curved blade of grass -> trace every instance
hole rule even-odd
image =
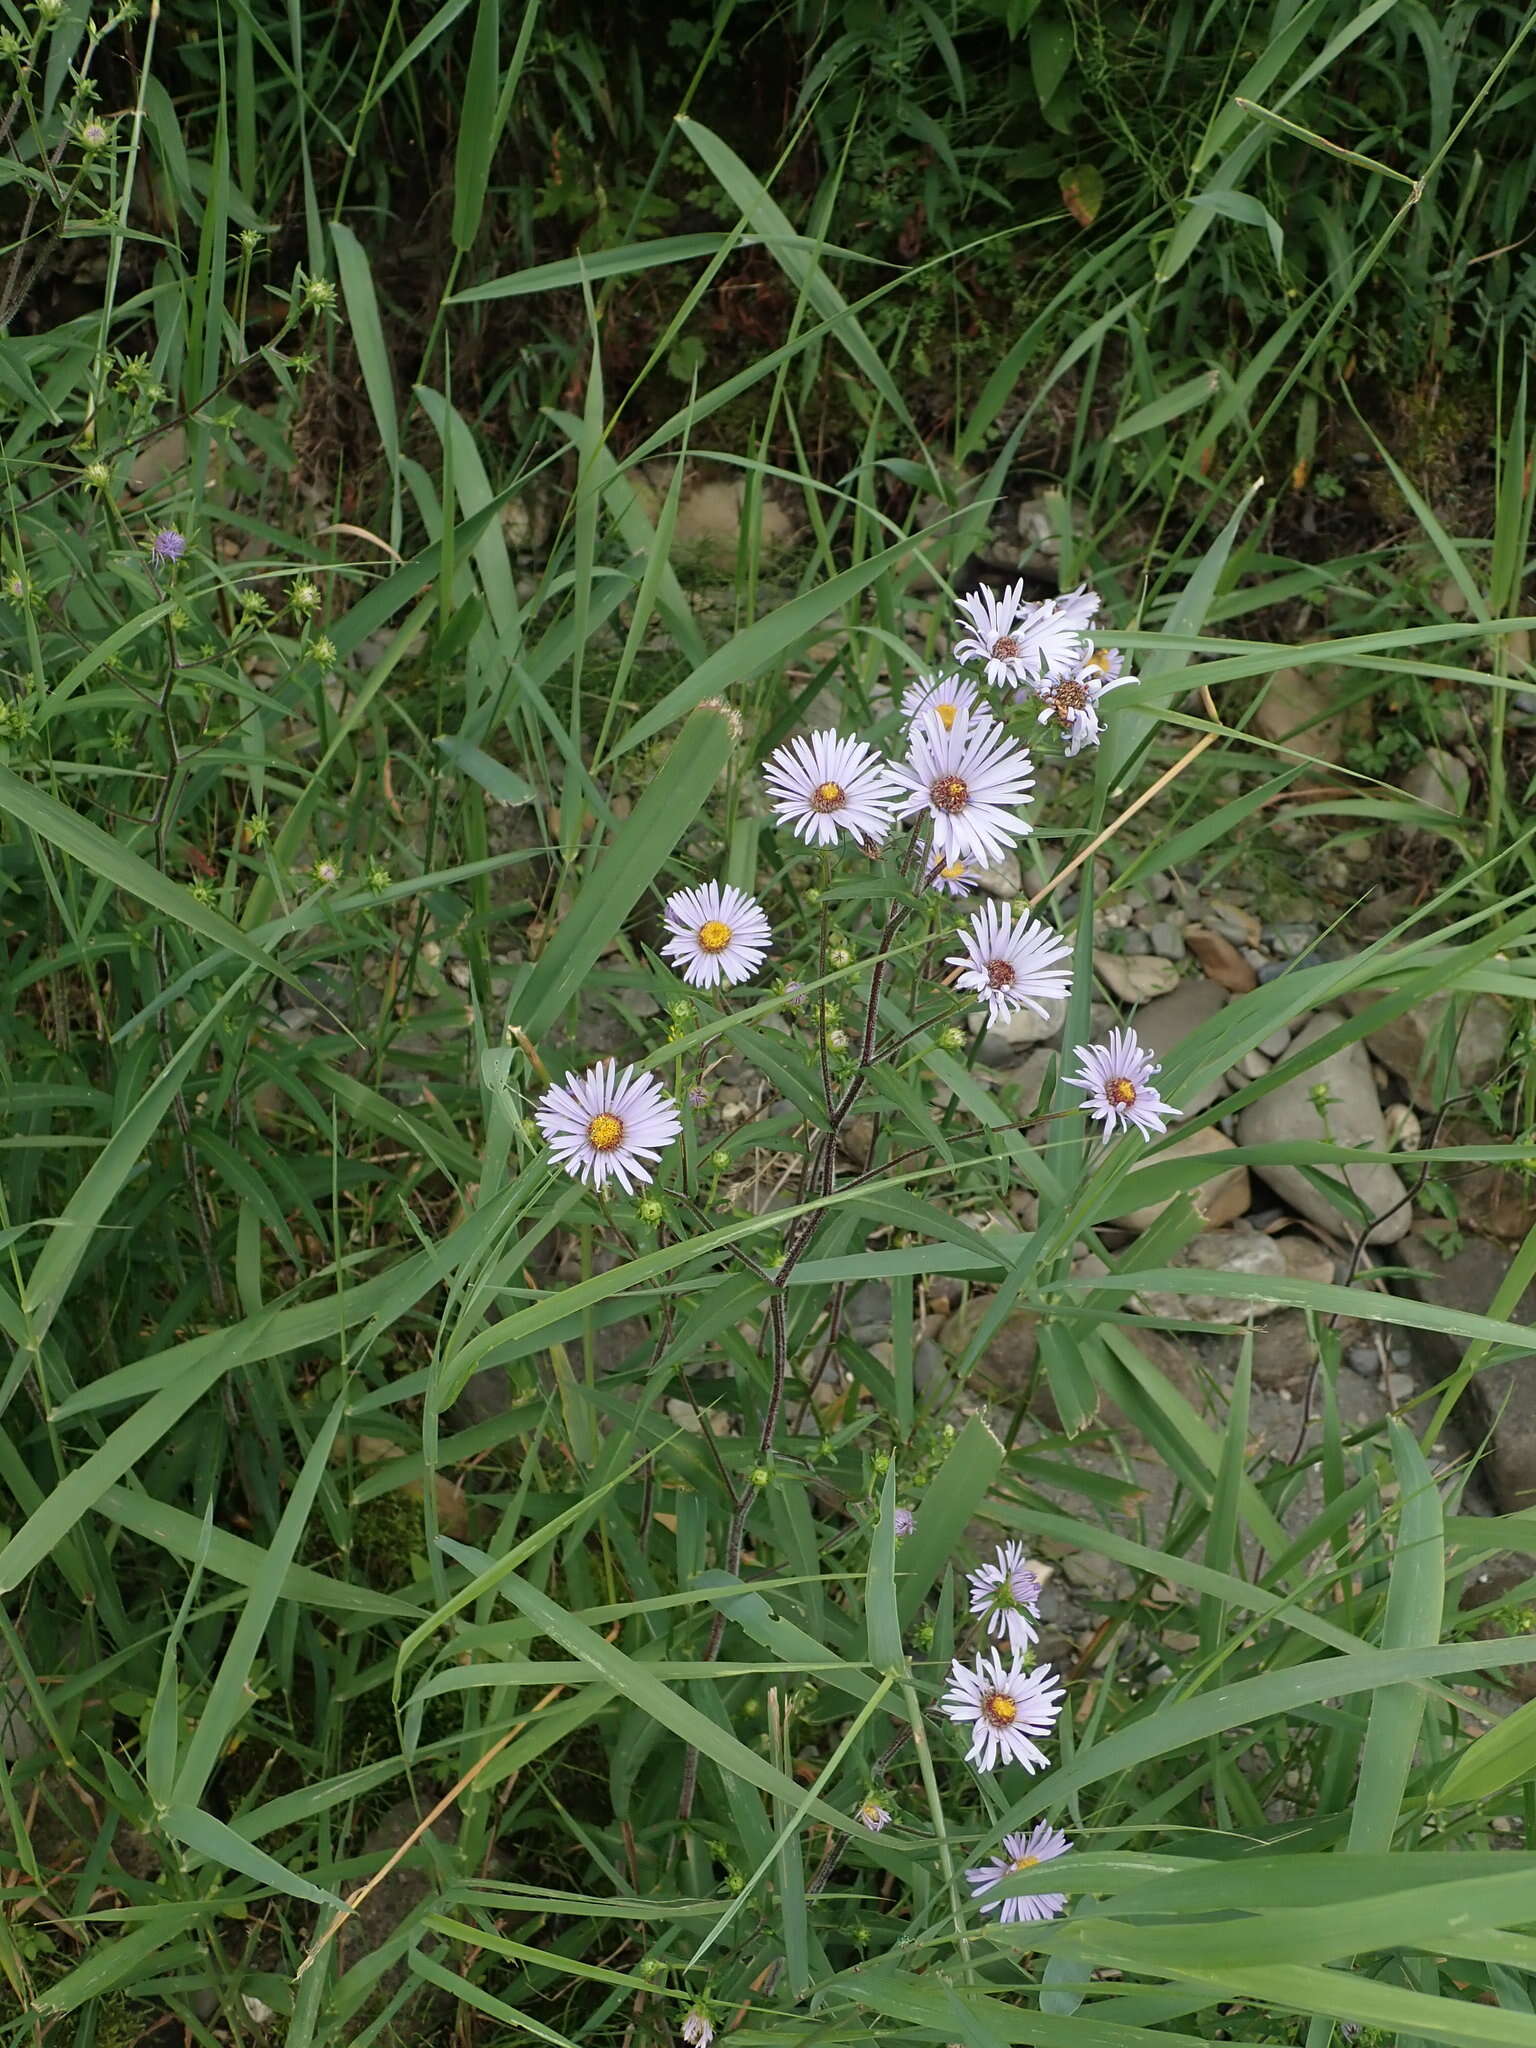
[[[1393,1650],[1437,1644],[1441,1635],[1445,1590],[1445,1552],[1442,1503],[1418,1441],[1404,1423],[1391,1423],[1391,1448],[1402,1500],[1397,1546],[1394,1552],[1382,1632],[1382,1648]],[[1348,1847],[1353,1851],[1389,1850],[1400,1814],[1422,1722],[1426,1696],[1412,1684],[1382,1689],[1372,1703],[1352,1812]]]
[[[724,709],[701,707],[690,716],[661,767],[586,878],[571,909],[525,981],[519,997],[519,1027],[537,1044],[576,995],[603,949],[609,945],[697,815],[729,758],[732,741],[731,722]]]
[[[804,1811],[846,1833],[851,1825],[849,1818],[820,1798],[811,1798],[796,1784],[667,1685],[652,1676],[645,1665],[633,1659],[515,1573],[501,1579],[498,1590],[546,1634],[588,1665],[594,1674],[677,1739],[709,1756],[727,1773],[788,1804],[793,1811]]]
[[[836,338],[873,389],[919,444],[921,437],[886,364],[825,269],[819,251],[806,253],[788,218],[742,159],[716,134],[688,116],[678,116],[678,125],[755,233],[759,235],[806,300],[823,320],[830,322]]]

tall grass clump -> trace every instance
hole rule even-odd
[[[934,90],[996,92],[964,59],[982,32],[1028,70],[1027,112],[1065,138],[1113,80],[1115,20],[1079,6],[679,10],[652,65],[573,7],[90,12],[10,8],[0,775],[0,2036],[7,2042],[914,2042],[1131,2048],[1158,2040],[1534,2042],[1530,1510],[1499,1477],[1529,1358],[1530,1219],[1475,1304],[1435,1291],[1397,1226],[1414,1207],[1446,1257],[1484,1221],[1454,1190],[1520,1179],[1536,908],[1525,739],[1532,452],[1517,348],[1493,349],[1480,523],[1461,528],[1367,403],[1350,417],[1388,538],[1300,534],[1331,355],[1370,289],[1449,291],[1434,169],[1513,118],[1519,9],[1284,8],[1273,23],[1176,10],[1163,78],[1212,95],[1149,280],[1128,214],[1109,255],[1069,256],[977,374],[920,384],[913,354],[1018,241],[961,246],[994,171]],[[1155,1051],[1124,934],[1134,905],[1218,893],[1251,860],[1286,887],[1344,861],[1357,901],[1270,972],[1207,948],[1241,990]],[[1307,215],[1349,292],[1250,297],[1253,344],[1208,363],[1173,310],[1172,243],[1244,292],[1232,238],[1290,230],[1271,153],[1321,153],[1338,221]],[[1419,1020],[1440,1099],[1407,1139],[1352,1141],[1328,1077]],[[1293,1176],[1265,1243],[1312,1238],[1312,1261],[1202,1266],[1206,1199],[1232,1169]],[[951,236],[901,256],[858,225],[893,135],[926,152],[922,206]],[[703,103],[773,34],[803,63],[772,114],[785,163]],[[1346,736],[1325,762],[1307,723],[1265,726],[1282,670]],[[1049,224],[1059,254],[1099,218],[1085,173]],[[1245,1113],[1300,1091],[1310,1122],[1254,1140]],[[1518,172],[1455,203],[1503,232]],[[1376,1345],[1388,1399],[1362,1410],[1349,1352]],[[1443,803],[1409,778],[1454,748],[1466,781]],[[1125,80],[1147,82],[1152,26],[1125,23]],[[1471,1020],[1495,1017],[1499,1043],[1463,1089]],[[1152,174],[1132,107],[1103,144]],[[1049,547],[997,538],[1024,492]],[[1401,86],[1403,51],[1428,53],[1429,114]]]

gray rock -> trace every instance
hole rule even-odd
[[[1377,1059],[1407,1085],[1414,1104],[1423,1109],[1435,1108],[1439,1100],[1476,1090],[1493,1078],[1503,1062],[1510,1021],[1507,1006],[1497,997],[1483,992],[1467,997],[1438,991],[1366,1037],[1365,1044]],[[1382,993],[1378,990],[1352,994],[1347,1005],[1354,1011],[1367,1006]],[[1449,1087],[1436,1090],[1436,1075],[1449,1050]]]
[[[1151,955],[1154,951],[1149,935],[1136,927],[1126,930],[1124,938],[1124,949],[1127,956],[1134,957],[1145,957]]]
[[[1297,958],[1316,942],[1320,934],[1320,927],[1314,923],[1287,922],[1269,925],[1264,928],[1263,939],[1273,953],[1288,959]]]
[[[1387,1150],[1386,1127],[1364,1047],[1355,1043],[1287,1081],[1241,1111],[1237,1124],[1238,1142],[1244,1146],[1327,1139],[1339,1145]],[[1411,1228],[1412,1218],[1403,1183],[1391,1165],[1363,1163],[1345,1168],[1328,1165],[1310,1170],[1348,1186],[1374,1219],[1365,1238],[1367,1243],[1395,1244]],[[1333,1204],[1299,1166],[1273,1165],[1253,1169],[1295,1211],[1341,1239],[1352,1237],[1356,1227],[1349,1212]],[[1291,1044],[1290,1053],[1300,1053],[1332,1031],[1343,1020],[1329,1010],[1314,1017]],[[1312,1099],[1312,1091],[1325,1085],[1330,1099],[1325,1121]]]
[[[1191,1320],[1223,1324],[1240,1324],[1271,1312],[1281,1305],[1273,1298],[1263,1294],[1261,1285],[1247,1298],[1200,1293],[1196,1276],[1201,1271],[1243,1274],[1262,1284],[1263,1278],[1283,1276],[1288,1270],[1285,1256],[1276,1240],[1253,1231],[1212,1231],[1192,1240],[1169,1262],[1172,1266],[1191,1269],[1191,1288],[1185,1293],[1142,1293],[1138,1298],[1144,1313],[1158,1320]]]
[[[1406,778],[1403,786],[1405,796],[1428,811],[1446,814],[1446,823],[1464,813],[1470,788],[1470,770],[1459,757],[1436,747],[1430,747]],[[1437,835],[1437,824],[1432,820],[1424,825],[1412,827],[1405,836],[1419,841]]]
[[[1164,1066],[1181,1048],[1185,1040],[1221,1010],[1229,999],[1227,992],[1215,983],[1203,978],[1181,981],[1173,992],[1142,1005],[1135,1020],[1138,1038]],[[1225,1092],[1222,1076],[1218,1072],[1194,1092],[1180,1091],[1177,1104],[1189,1117],[1200,1113]]]
[[[1381,1360],[1375,1345],[1361,1344],[1348,1347],[1344,1354],[1345,1362],[1353,1371],[1365,1377],[1374,1378],[1380,1374]]]
[[[1278,1061],[1286,1054],[1291,1042],[1291,1033],[1288,1027],[1282,1027],[1259,1043],[1258,1049],[1269,1061]]]
[[[1153,953],[1159,957],[1175,963],[1185,958],[1186,948],[1182,927],[1167,919],[1160,919],[1149,926],[1148,935]]]
[[[986,1010],[969,1012],[968,1022],[972,1031],[984,1034],[980,1055],[983,1064],[993,1067],[1015,1065],[1021,1052],[1035,1046],[1047,1044],[1058,1038],[1065,1022],[1067,1011],[1067,1001],[1046,999],[1043,1006],[1048,1014],[1043,1018],[1025,1007],[1012,1011],[996,1026],[989,1024]]]
[[[1018,1309],[1011,1311],[987,1343],[976,1364],[975,1375],[989,1390],[1000,1397],[1016,1396],[1028,1388],[1033,1377],[1038,1349],[1038,1318],[1033,1311]],[[946,1320],[940,1333],[939,1344],[951,1362],[959,1358],[967,1349],[991,1306],[991,1295],[977,1295]]]
[[[1095,972],[1116,1000],[1128,1005],[1137,1005],[1171,993],[1178,985],[1179,977],[1171,962],[1154,956],[1127,956],[1096,949],[1093,958]]]
[[[1208,1126],[1179,1139],[1160,1150],[1159,1161],[1196,1156],[1210,1157],[1210,1176],[1189,1191],[1194,1209],[1206,1230],[1222,1229],[1247,1212],[1251,1201],[1251,1186],[1246,1166],[1228,1164],[1223,1155],[1235,1149],[1230,1139]],[[1148,1203],[1115,1220],[1124,1228],[1139,1232],[1149,1228],[1177,1197],[1170,1197],[1164,1200]]]
[[[19,1674],[10,1651],[0,1642],[0,1757],[11,1763],[24,1761],[36,1753],[42,1745],[42,1738],[34,1724],[27,1683]]]
[[[1485,1366],[1470,1379],[1456,1416],[1474,1447],[1486,1441],[1486,1455],[1482,1470],[1503,1513],[1536,1508],[1536,1347],[1532,1352]],[[1443,1260],[1425,1240],[1414,1236],[1397,1255],[1418,1275],[1408,1283],[1421,1300],[1455,1310],[1486,1315],[1509,1270],[1510,1251],[1482,1237],[1467,1237],[1453,1257]],[[1432,1379],[1444,1378],[1459,1367],[1466,1345],[1448,1332],[1416,1332],[1415,1343]],[[1505,1319],[1522,1326],[1536,1324],[1536,1288],[1528,1288]]]
[[[978,869],[975,876],[978,887],[983,893],[1000,901],[1011,901],[1021,894],[1023,887],[1019,860],[1011,851],[997,867]]]
[[[891,1334],[892,1299],[890,1285],[884,1281],[870,1280],[859,1285],[848,1298],[845,1311],[845,1323],[851,1334],[861,1342],[868,1342]]]
[[[1305,668],[1287,667],[1276,671],[1254,716],[1254,728],[1261,736],[1326,765],[1340,761],[1347,733],[1345,716],[1334,713],[1335,686],[1341,671],[1331,666]]]

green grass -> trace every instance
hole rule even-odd
[[[1390,929],[1235,1000],[1166,1062],[1175,1103],[1297,1018],[1360,995],[1332,1037],[1179,1128],[1202,1127],[1438,991],[1532,1001],[1536,887],[1521,723],[1532,499],[1516,254],[1473,276],[1449,251],[1515,238],[1524,12],[1300,7],[1281,23],[1171,9],[1172,35],[1089,8],[724,10],[716,37],[686,14],[653,62],[570,14],[476,2],[423,14],[238,10],[124,24],[7,10],[20,82],[9,234],[36,313],[0,340],[6,514],[0,743],[0,1672],[37,1744],[0,1767],[0,2039],[319,2041],[664,2042],[698,1997],[748,2039],[1134,2045],[1155,2039],[1533,2042],[1531,1714],[1506,1711],[1535,1652],[1524,1583],[1484,1601],[1482,1564],[1533,1545],[1530,1513],[1488,1517],[1446,1423],[1468,1377],[1514,1356],[1534,1237],[1482,1314],[1372,1284],[1207,1275],[1208,1290],[1305,1312],[1321,1434],[1295,1464],[1252,1452],[1250,1360],[1198,1401],[1130,1297],[1175,1285],[1188,1203],[1127,1245],[1111,1219],[1202,1183],[1210,1159],[1080,1144],[1076,1121],[1026,1129],[945,1026],[893,858],[816,860],[766,820],[760,759],[814,715],[896,744],[890,691],[927,664],[994,500],[1046,472],[1061,493],[1064,585],[1091,576],[1142,679],[1036,824],[1026,884],[1076,868],[1074,1040],[1087,1037],[1092,914],[1164,874],[1283,883],[1333,841],[1426,821],[1400,779],[1458,708],[1481,767]],[[977,1778],[935,1712],[982,1530],[1106,1567],[1046,1774]],[[693,1105],[652,1215],[554,1176],[528,1117],[548,1078],[611,1049]],[[758,890],[777,933],[772,971],[724,1005],[690,999],[658,955],[663,896],[713,873]],[[1456,1338],[1463,1366],[1401,1418],[1358,1430],[1342,1415],[1336,1315]],[[1269,676],[1292,663],[1335,666],[1378,726],[1328,777],[1247,729]],[[1039,1816],[1074,1837],[1071,1914],[1010,1929],[978,1917],[962,1874]],[[1024,1396],[982,1414],[965,1397],[991,1323],[1034,1309],[1057,1428]],[[745,487],[737,560],[705,573],[677,532],[686,458],[721,462]],[[1479,1143],[1426,1143],[1437,1179],[1529,1147],[1521,1038]],[[918,1370],[918,1294],[944,1281],[981,1299],[982,1330],[936,1382]],[[774,34],[798,63],[784,136],[741,117],[741,82]],[[1107,192],[1091,231],[1061,215],[1058,154],[1087,129]],[[1059,153],[1032,169],[986,138],[1002,81]],[[907,1043],[864,1075],[817,1018],[858,1039],[885,930],[881,1030]],[[871,1123],[863,1168],[815,1147],[852,1079]],[[896,1301],[889,1346],[860,1342],[841,1306],[872,1275]],[[1390,376],[1420,380],[1413,449],[1378,396]],[[731,303],[762,312],[716,352],[691,346]],[[1456,519],[1435,489],[1486,421]],[[762,494],[791,508],[794,545],[759,547]],[[1045,228],[998,218],[1010,178],[1039,196]],[[1353,447],[1372,499],[1328,527]],[[1352,350],[1380,380],[1347,444]],[[719,1113],[738,1071],[762,1079],[748,1121]],[[88,308],[70,312],[61,251],[83,251]],[[913,262],[898,237],[919,198],[934,232]],[[879,1835],[852,1818],[871,1792],[896,1815]],[[147,553],[166,526],[189,541],[174,566]],[[834,1360],[847,1397],[811,1400]],[[983,31],[1014,67],[983,75]]]

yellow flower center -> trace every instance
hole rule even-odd
[[[810,798],[812,809],[823,814],[829,813],[841,807],[846,801],[845,791],[841,785],[831,780],[817,786]]]
[[[983,1698],[981,1703],[982,1713],[992,1726],[1005,1728],[1011,1726],[1018,1716],[1018,1703],[1013,1697],[1000,1691],[994,1691]]]
[[[699,944],[703,951],[710,954],[720,953],[731,943],[732,933],[729,926],[718,920],[709,920],[700,927],[697,935]]]
[[[1123,1109],[1132,1106],[1137,1098],[1137,1089],[1128,1078],[1121,1077],[1113,1079],[1107,1084],[1105,1092],[1108,1101],[1115,1106]]]
[[[1036,1867],[1041,1859],[1031,1854],[1011,1859],[1010,1870],[1014,1873],[1019,1873],[1029,1868]]]
[[[1110,649],[1096,649],[1084,666],[1091,668],[1096,668],[1103,672],[1108,672]]]
[[[964,878],[966,871],[966,865],[963,858],[954,860],[940,869],[941,878],[951,882],[958,881]]]
[[[958,714],[958,706],[952,703],[939,703],[934,708],[938,717],[946,730],[951,730]]]
[[[593,1116],[588,1125],[588,1139],[594,1149],[604,1154],[617,1148],[622,1140],[624,1127],[620,1118],[607,1111]]]
[[[930,799],[935,809],[946,814],[954,814],[963,809],[969,801],[970,794],[967,782],[957,775],[945,775],[937,778],[930,787]]]
[[[1013,986],[1017,979],[1016,971],[1010,963],[1001,959],[994,959],[987,964],[987,978],[989,987],[993,989],[1001,989]]]

